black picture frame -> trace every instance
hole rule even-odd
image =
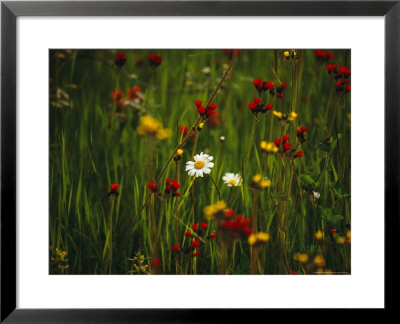
[[[104,1],[28,1],[2,1],[1,6],[1,255],[0,265],[1,275],[1,322],[10,323],[80,323],[183,322],[232,322],[245,312],[252,312],[251,317],[263,316],[265,309],[239,310],[220,309],[209,311],[190,309],[16,309],[16,236],[17,189],[16,176],[17,151],[16,142],[16,80],[16,19],[20,16],[384,16],[385,22],[385,183],[385,310],[393,309],[395,302],[394,292],[398,278],[394,262],[398,253],[394,239],[399,235],[399,154],[399,141],[400,67],[400,1],[265,1],[126,1],[122,2]]]

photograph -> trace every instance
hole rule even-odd
[[[48,275],[351,275],[351,49],[329,48],[224,49],[220,48],[186,49],[129,48],[97,49],[52,48],[48,50],[49,60],[48,94],[49,98],[49,182]]]

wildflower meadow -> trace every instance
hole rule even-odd
[[[49,274],[199,275],[216,274],[342,275],[351,274],[351,51],[343,49],[142,49],[50,50],[49,109],[50,192],[49,207]]]

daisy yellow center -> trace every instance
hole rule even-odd
[[[202,161],[197,161],[194,165],[195,168],[198,169],[202,169],[204,167],[205,163]]]
[[[229,179],[229,183],[233,185],[236,185],[237,183],[238,182],[234,179],[231,179],[230,181]]]

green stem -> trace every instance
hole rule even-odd
[[[211,174],[208,174],[213,183],[218,195],[219,199],[220,201],[221,199],[221,195],[218,188],[216,183],[214,179]]]

